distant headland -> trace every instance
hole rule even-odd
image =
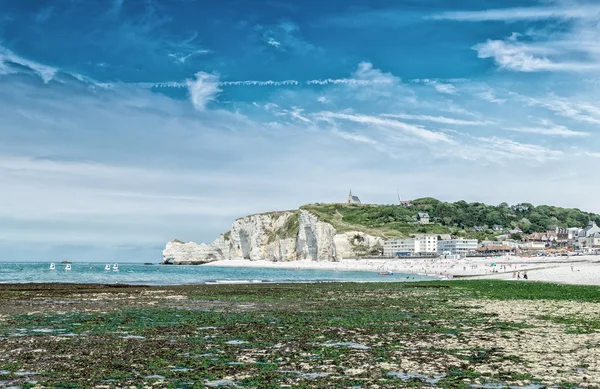
[[[283,261],[309,260],[314,261],[337,261],[350,258],[411,256],[436,257],[440,255],[462,257],[470,255],[536,253],[542,252],[571,253],[594,253],[600,250],[600,215],[575,209],[543,205],[535,206],[529,203],[489,205],[477,202],[445,202],[429,197],[403,201],[398,194],[398,204],[385,205],[363,203],[351,190],[345,203],[320,203],[304,205],[295,210],[269,212],[251,215],[235,220],[230,230],[222,234],[211,244],[199,244],[174,240],[168,243],[163,253],[163,264],[202,264],[222,260]]]

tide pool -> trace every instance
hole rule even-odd
[[[438,278],[407,274],[396,273],[392,275],[382,276],[375,272],[359,271],[292,269],[241,267],[187,266],[177,265],[145,265],[141,263],[125,263],[119,264],[119,271],[105,270],[106,263],[72,262],[70,271],[65,270],[66,264],[56,263],[56,270],[50,270],[50,262],[28,262],[18,263],[0,262],[0,283],[69,283],[94,284],[163,285],[216,284],[284,282],[391,282],[433,280]]]

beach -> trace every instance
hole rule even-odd
[[[336,262],[328,261],[308,261],[304,260],[285,262],[237,260],[218,261],[209,263],[201,266],[274,268],[287,269],[307,269],[365,271],[378,272],[387,271],[397,273],[415,274],[441,277],[449,279],[465,278],[496,279],[523,281],[523,272],[527,273],[527,281],[541,281],[559,283],[590,285],[600,285],[600,256],[544,257],[528,257],[503,256],[499,257],[481,257],[458,259],[421,258],[399,259],[344,259]]]

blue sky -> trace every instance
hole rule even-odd
[[[600,108],[598,88],[600,81],[600,3],[577,1],[487,1],[483,2],[355,0],[306,1],[93,0],[0,1],[0,260],[40,259],[113,259],[158,260],[164,243],[171,239],[211,241],[237,217],[256,212],[295,208],[304,203],[344,201],[349,187],[367,203],[395,203],[397,189],[405,199],[432,196],[445,200],[551,204],[600,212],[596,167],[600,162]]]

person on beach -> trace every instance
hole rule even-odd
[[[527,273],[525,272],[524,271],[523,278],[524,279],[528,279]]]
[[[518,279],[522,278],[520,276],[520,272],[517,272],[517,279]]]

